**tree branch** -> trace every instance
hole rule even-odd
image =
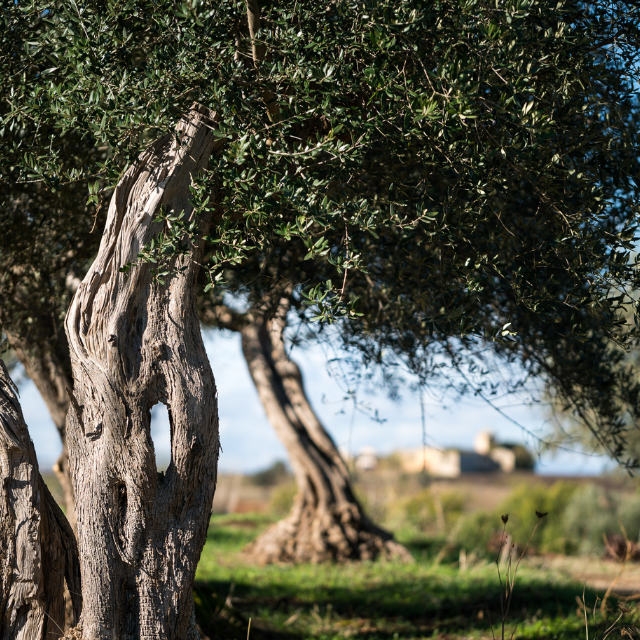
[[[250,36],[252,44],[252,52],[254,65],[258,68],[260,62],[264,61],[266,54],[266,45],[257,41],[256,34],[259,30],[261,25],[260,10],[257,0],[246,0],[247,8],[247,17]],[[262,94],[263,100],[268,110],[270,121],[276,121],[279,113],[275,98],[275,94],[269,89],[263,89]]]
[[[215,305],[208,305],[200,310],[200,319],[203,325],[208,326],[212,326],[237,332],[240,332],[247,323],[247,314],[235,310],[224,304],[217,304]]]

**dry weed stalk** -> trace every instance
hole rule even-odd
[[[502,515],[503,528],[500,545],[495,562],[499,579],[500,587],[501,621],[501,640],[505,640],[505,627],[511,604],[517,572],[521,562],[527,551],[530,543],[537,530],[540,520],[548,514],[536,511],[537,520],[533,530],[524,548],[518,558],[514,568],[513,563],[513,555],[510,550],[515,549],[515,544],[511,540],[511,536],[506,535],[506,527],[509,518],[508,514]],[[503,549],[506,542],[509,546],[507,554],[507,566],[505,576],[504,585],[500,566],[501,555],[504,556]],[[495,633],[488,609],[487,610],[493,638],[495,640]],[[517,623],[509,639],[512,640],[518,625]]]

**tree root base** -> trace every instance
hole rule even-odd
[[[338,516],[326,517],[299,518],[295,513],[273,525],[245,548],[244,553],[245,557],[259,564],[300,563],[344,562],[374,560],[390,560],[404,562],[413,562],[413,558],[406,548],[394,540],[392,535],[376,526],[364,517],[350,518],[345,522]]]

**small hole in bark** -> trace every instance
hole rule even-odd
[[[150,435],[153,443],[155,454],[156,464],[158,471],[165,471],[169,465],[171,458],[171,434],[170,421],[168,409],[165,404],[159,403],[152,408],[151,413]]]
[[[118,487],[118,496],[119,506],[120,512],[124,515],[126,515],[127,503],[127,490],[125,484],[120,484]]]
[[[127,543],[126,534],[127,508],[127,487],[123,482],[117,485],[117,507],[118,529],[118,534],[121,546],[125,548]]]

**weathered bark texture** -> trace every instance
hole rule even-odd
[[[18,401],[17,390],[10,378],[4,363],[0,361],[0,614],[0,640],[54,640],[64,634],[65,618],[64,586],[66,582],[73,599],[74,615],[79,617],[81,608],[79,560],[75,537],[64,515],[49,492],[39,473],[35,451]]]
[[[67,422],[68,445],[75,492],[83,585],[82,639],[87,640],[182,640],[198,637],[193,614],[192,586],[197,563],[206,537],[215,487],[219,447],[216,387],[203,344],[195,304],[195,281],[202,242],[174,262],[177,270],[163,285],[153,279],[148,264],[136,265],[125,275],[118,268],[135,260],[141,249],[157,236],[164,223],[154,221],[160,209],[192,215],[189,189],[193,175],[205,168],[216,143],[213,128],[214,116],[196,105],[178,123],[176,135],[168,134],[152,144],[123,176],[115,190],[98,255],[76,293],[65,321],[75,382]],[[171,428],[171,461],[165,475],[157,472],[150,426],[150,409],[160,401],[168,406]],[[206,232],[209,222],[199,215],[200,232]]]
[[[299,367],[286,355],[283,334],[286,324],[287,303],[283,301],[275,317],[269,319],[259,313],[249,313],[241,330],[243,351],[252,377],[268,417],[282,443],[286,447],[298,487],[298,492],[291,512],[286,518],[274,524],[247,548],[247,553],[260,563],[341,561],[392,558],[408,561],[412,559],[406,548],[394,541],[392,535],[378,527],[367,518],[352,491],[348,471],[333,441],[316,416],[306,396]]]
[[[71,387],[71,369],[66,338],[60,336],[56,339],[58,347],[56,351],[46,349],[44,345],[38,345],[35,349],[31,349],[9,334],[10,344],[24,367],[26,374],[34,383],[45,403],[61,438],[63,449],[53,468],[64,492],[67,521],[76,532],[75,499],[69,469],[68,454],[66,438],[66,417],[69,406],[69,397],[66,389]]]

